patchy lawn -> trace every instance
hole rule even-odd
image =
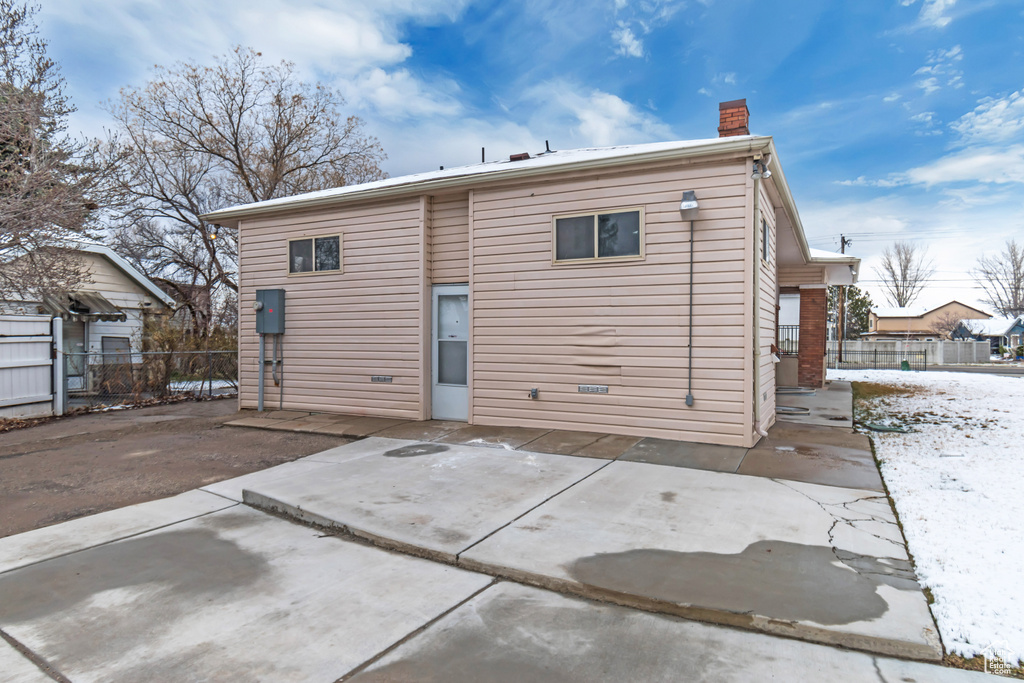
[[[871,433],[882,474],[898,511],[919,578],[935,600],[932,607],[944,645],[950,653],[972,659],[992,645],[1024,657],[1024,383],[1024,378],[945,372],[911,373],[896,371],[829,371],[829,378],[854,382],[857,421],[910,428],[910,433]]]

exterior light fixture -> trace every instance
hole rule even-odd
[[[221,226],[217,224],[212,224],[208,226],[207,235],[210,240],[216,240]]]
[[[699,207],[695,192],[687,189],[683,194],[679,209],[683,220],[687,220],[691,221],[696,219]]]
[[[753,171],[751,177],[753,179],[769,179],[772,175],[770,170],[767,169],[766,162],[754,159],[753,164]]]

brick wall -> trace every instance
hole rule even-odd
[[[821,288],[800,288],[800,318],[798,360],[798,382],[801,387],[812,387],[819,388],[824,386],[825,370],[827,303],[827,289]]]
[[[720,137],[726,137],[744,135],[749,135],[749,112],[744,99],[720,103],[720,124],[718,129]]]

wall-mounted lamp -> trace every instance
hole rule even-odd
[[[221,226],[217,224],[210,224],[207,229],[207,235],[210,240],[216,240],[218,236],[218,231],[220,230]]]
[[[770,170],[767,169],[766,162],[758,160],[753,160],[753,171],[751,177],[753,179],[769,179],[772,175]]]
[[[696,219],[699,207],[695,191],[686,190],[683,194],[679,209],[683,220],[691,221]]]

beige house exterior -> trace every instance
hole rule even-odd
[[[63,350],[68,356],[67,366],[69,390],[83,391],[92,389],[91,366],[102,365],[105,357],[113,358],[140,352],[146,316],[167,314],[174,309],[174,301],[148,278],[108,247],[102,244],[82,243],[71,249],[80,262],[85,277],[78,290],[39,301],[8,301],[3,304],[4,312],[25,315],[47,314],[62,319]]]
[[[268,369],[264,399],[269,406],[288,409],[422,420],[451,415],[438,404],[438,364],[451,361],[444,348],[464,354],[464,414],[453,417],[473,424],[536,427],[613,433],[740,446],[753,446],[775,419],[777,305],[780,288],[807,293],[808,319],[820,318],[821,345],[810,350],[809,365],[824,369],[824,288],[830,283],[853,283],[858,260],[845,255],[811,254],[771,137],[738,135],[714,139],[556,152],[398,178],[227,209],[209,214],[205,220],[239,228],[240,284],[240,407],[258,407],[259,341],[253,307],[258,290],[283,289],[286,293],[286,331],[282,336],[283,386],[274,386]],[[604,257],[565,235],[596,235],[617,220],[617,253]],[[689,190],[699,204],[694,221],[684,219],[680,201]],[[746,131],[746,105],[740,101],[722,104],[722,120],[741,107]],[[439,293],[456,306],[453,314],[438,310]],[[597,232],[573,232],[593,219]],[[315,244],[317,267],[308,265]],[[771,174],[754,173],[756,162]],[[326,267],[320,271],[321,240]]]
[[[869,329],[862,337],[873,339],[899,339],[913,341],[929,341],[947,339],[949,334],[960,320],[983,320],[991,318],[990,314],[954,300],[933,309],[922,307],[890,308],[872,308],[869,315]]]

